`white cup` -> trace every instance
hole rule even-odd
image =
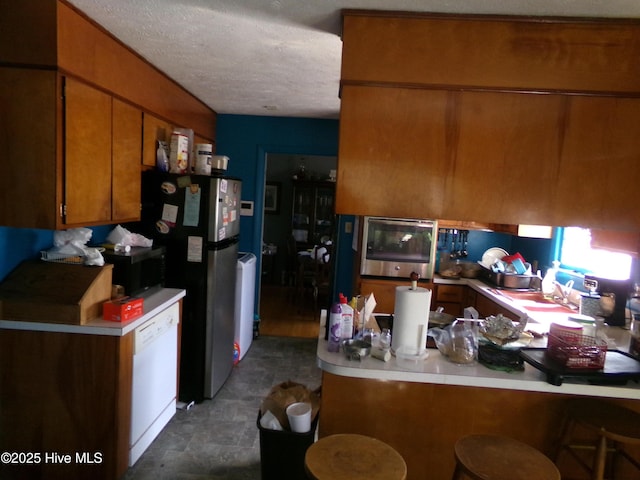
[[[286,409],[291,431],[298,433],[305,433],[310,431],[311,427],[311,404],[303,402],[297,402],[289,405]]]

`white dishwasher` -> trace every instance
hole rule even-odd
[[[177,328],[179,321],[179,305],[176,303],[150,319],[134,330],[134,342],[132,384],[131,424],[129,466],[133,466],[140,457],[176,412],[178,351],[177,344]]]

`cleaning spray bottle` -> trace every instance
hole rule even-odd
[[[339,352],[342,339],[342,311],[341,304],[338,302],[331,305],[329,320],[328,345],[328,352]]]
[[[354,334],[354,317],[353,308],[348,305],[347,299],[341,292],[339,295],[342,323],[342,340],[352,339]]]
[[[541,283],[542,292],[544,296],[552,296],[555,290],[556,274],[559,268],[560,262],[556,260],[552,262],[553,266],[548,269]]]

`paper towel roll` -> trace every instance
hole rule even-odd
[[[430,310],[431,296],[432,292],[428,289],[420,287],[414,290],[407,286],[398,286],[396,288],[392,340],[392,350],[394,351],[401,346],[407,346],[416,347],[421,350],[426,348],[426,341],[428,325],[428,315]]]

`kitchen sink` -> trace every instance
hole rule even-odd
[[[545,297],[541,292],[533,291],[535,292],[527,291],[511,291],[499,290],[499,294],[505,296],[510,299],[516,301],[529,301],[542,304],[552,304],[556,305],[556,302],[552,299]]]
[[[574,312],[576,307],[559,303],[553,299],[545,297],[540,291],[525,291],[501,290],[495,289],[493,292],[508,299],[527,310],[532,311],[541,312],[570,313]]]

